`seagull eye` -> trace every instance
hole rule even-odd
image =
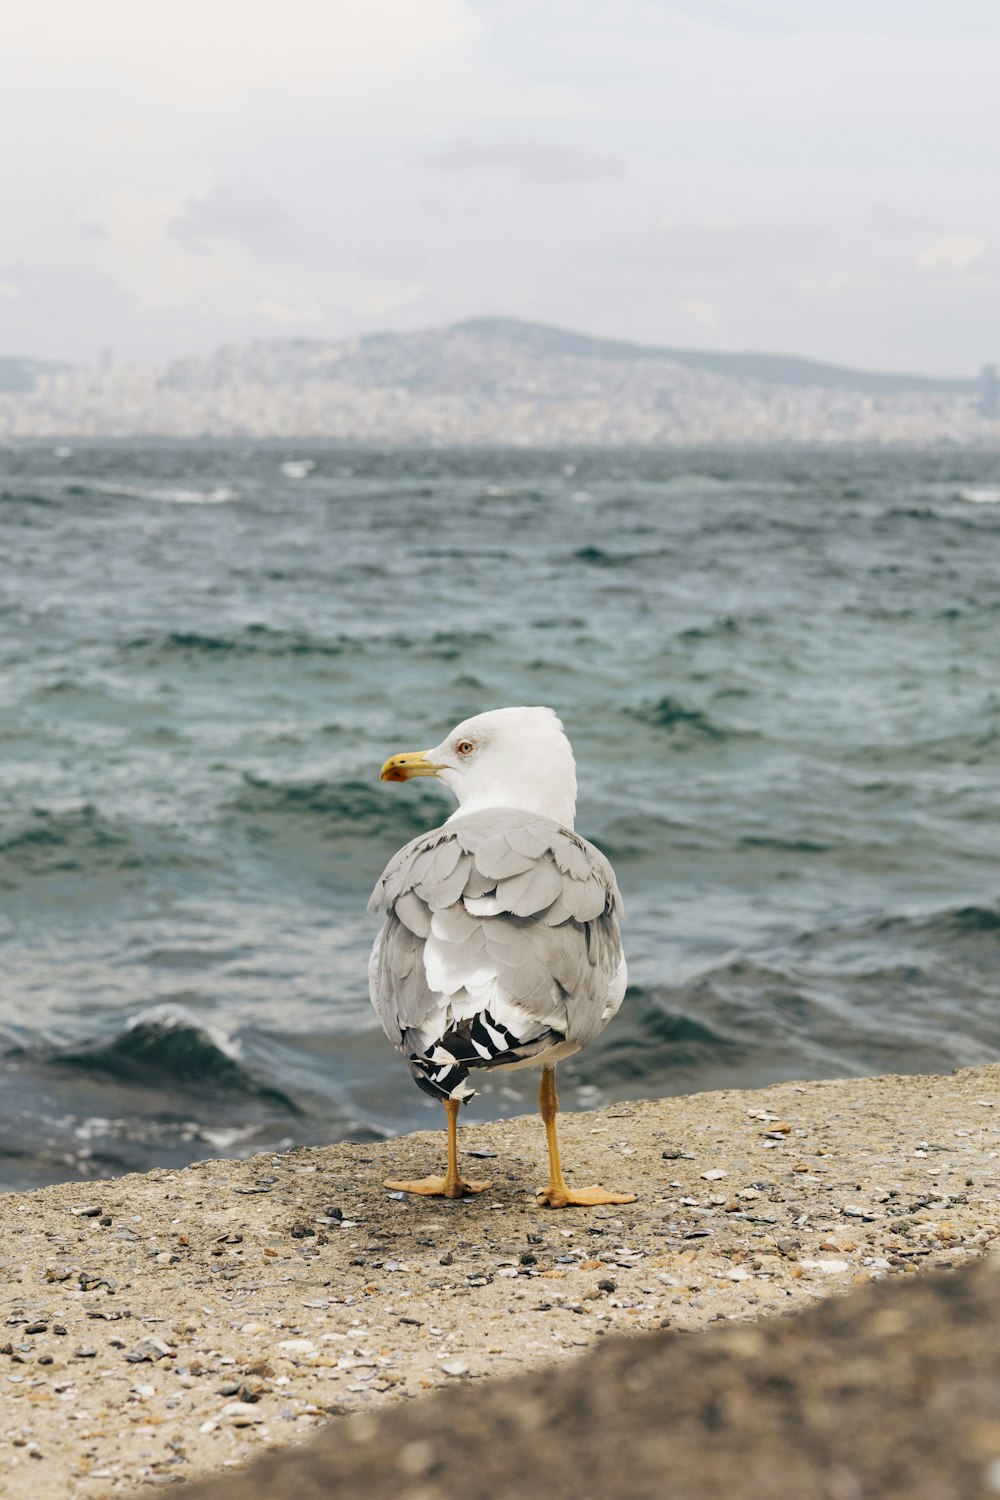
[[[464,757],[470,755],[474,749],[474,745],[472,741],[467,739],[462,739],[456,746],[456,750],[457,754]]]

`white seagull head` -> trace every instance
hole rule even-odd
[[[382,766],[382,781],[403,781],[419,776],[434,776],[448,786],[460,803],[453,818],[499,806],[547,816],[567,828],[573,829],[576,798],[576,770],[572,749],[557,715],[550,707],[508,707],[481,713],[458,724],[440,745],[428,750],[394,755]]]

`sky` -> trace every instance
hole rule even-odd
[[[0,353],[92,363],[108,348],[119,362],[160,361],[234,342],[302,335],[335,339],[501,314],[662,346],[792,353],[868,368],[963,375],[1000,356],[1000,4],[984,0],[677,0],[147,0],[36,0],[8,11],[0,56]]]

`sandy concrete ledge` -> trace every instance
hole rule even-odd
[[[307,1444],[266,1456],[244,1468],[179,1487],[178,1500],[545,1500],[944,1500],[995,1500],[1000,1493],[1000,1256],[991,1254],[965,1267],[859,1288],[788,1317],[766,1319],[752,1327],[724,1322],[699,1335],[668,1330],[602,1340],[578,1359],[499,1381],[459,1383],[419,1401],[330,1424]]]
[[[342,1145],[5,1196],[1,1199],[4,1326],[0,1330],[0,1493],[12,1500],[126,1495],[133,1487],[223,1473],[268,1450],[295,1444],[331,1418],[405,1400],[447,1384],[515,1372],[577,1354],[613,1331],[665,1327],[696,1329],[800,1307],[861,1283],[969,1261],[1000,1236],[1000,1065],[939,1077],[896,1077],[776,1086],[625,1105],[562,1119],[564,1154],[574,1182],[637,1190],[640,1201],[623,1208],[555,1212],[536,1208],[532,1190],[544,1180],[542,1128],[534,1117],[464,1127],[461,1141],[470,1175],[493,1176],[492,1191],[460,1203],[389,1196],[382,1177],[418,1175],[438,1167],[444,1136],[428,1132],[377,1145]]]

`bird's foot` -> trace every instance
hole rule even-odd
[[[387,1189],[425,1196],[442,1196],[449,1199],[459,1199],[467,1195],[480,1193],[492,1188],[492,1181],[468,1181],[459,1177],[431,1176],[423,1179],[402,1181],[388,1180],[382,1185]]]
[[[637,1195],[612,1193],[598,1186],[582,1189],[573,1189],[564,1184],[551,1184],[545,1189],[539,1191],[536,1195],[539,1205],[546,1205],[552,1208],[563,1208],[569,1206],[577,1206],[590,1207],[604,1205],[627,1204],[637,1201]]]

